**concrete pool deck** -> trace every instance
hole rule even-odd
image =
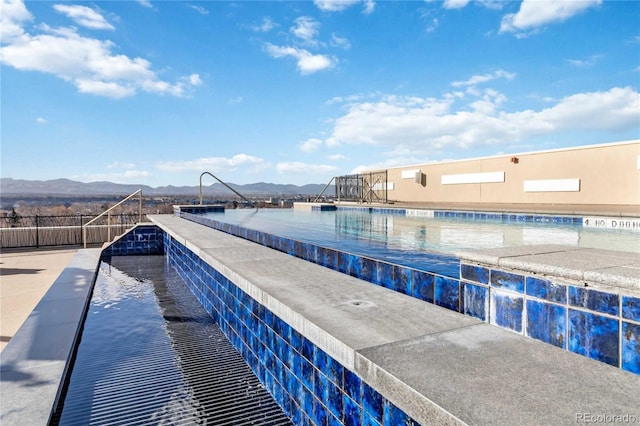
[[[3,249],[0,255],[0,351],[2,351],[60,274],[68,265],[79,249],[64,247],[47,248]]]
[[[78,335],[100,256],[101,249],[86,249],[71,253],[57,253],[58,257],[45,254],[42,265],[48,265],[53,270],[58,271],[60,264],[55,261],[73,253],[73,256],[30,313],[0,354],[0,422],[4,425],[32,425],[47,424],[63,378],[68,367],[68,362]]]

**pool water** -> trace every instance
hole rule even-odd
[[[354,241],[374,248],[379,247],[408,252],[415,251],[437,252],[447,254],[468,250],[542,244],[556,244],[587,248],[596,248],[640,253],[640,234],[632,230],[588,228],[580,224],[566,223],[483,220],[474,220],[458,218],[439,218],[413,217],[396,214],[371,213],[365,210],[340,210],[331,212],[305,211],[290,209],[263,209],[257,210],[239,209],[206,215],[211,219],[303,241],[314,242],[320,245],[350,247]]]
[[[458,251],[540,244],[558,244],[568,246],[598,248],[623,251],[640,252],[638,233],[633,231],[584,228],[580,225],[548,222],[504,222],[493,220],[474,220],[454,218],[438,218],[416,217],[391,212],[387,214],[373,212],[363,209],[347,209],[335,211],[304,211],[292,209],[227,210],[223,213],[207,213],[203,215],[210,226],[224,231],[227,224],[338,251],[457,279],[460,272],[460,259],[454,254]]]
[[[147,425],[168,424],[174,425],[215,424],[264,424],[287,425],[291,423],[242,358],[163,256],[112,257],[110,263],[101,263],[71,374],[63,391],[64,399],[52,418],[52,424],[68,425],[133,424]]]

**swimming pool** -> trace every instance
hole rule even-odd
[[[367,209],[340,209],[336,211],[304,211],[292,209],[226,210],[224,214],[210,213],[205,215],[211,219],[302,240],[312,240],[318,244],[333,245],[348,248],[356,241],[372,248],[381,247],[403,251],[427,251],[454,254],[458,251],[541,244],[558,244],[577,247],[605,249],[640,253],[639,232],[627,229],[606,229],[583,227],[581,218],[550,216],[487,214],[485,219],[469,219],[460,214],[450,214],[443,217],[430,217],[408,216],[403,209],[384,209],[384,213],[371,212]]]
[[[293,209],[227,210],[223,213],[208,213],[200,216],[216,228],[235,234],[239,229],[255,231],[359,256],[425,271],[446,277],[459,278],[460,260],[454,253],[464,250],[511,247],[542,244],[557,244],[568,246],[598,248],[634,252],[640,252],[637,232],[626,230],[598,229],[581,227],[581,218],[507,215],[496,214],[482,220],[453,217],[408,217],[403,209],[383,209],[381,214],[365,208],[346,208],[335,211],[305,211]],[[292,248],[281,249],[292,254]],[[192,220],[199,215],[191,215]]]

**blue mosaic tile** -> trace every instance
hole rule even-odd
[[[570,305],[584,308],[603,313],[614,315],[618,315],[619,311],[619,296],[616,294],[599,291],[581,287],[569,286],[569,303]]]
[[[621,344],[622,356],[622,362],[621,369],[637,374],[640,374],[640,324],[634,324],[623,321],[622,324],[622,340]]]
[[[423,271],[414,270],[412,274],[412,296],[419,299],[432,303],[434,302],[434,275]]]
[[[325,425],[327,421],[327,411],[326,407],[317,399],[314,399],[314,415],[313,419],[316,425]]]
[[[393,288],[393,265],[385,262],[377,262],[378,268],[377,274],[378,280],[378,284],[385,287],[390,289]]]
[[[479,319],[483,321],[487,321],[488,296],[488,288],[468,283],[463,283],[463,302],[462,313]]]
[[[362,390],[363,394],[362,405],[365,412],[367,414],[374,420],[380,424],[381,424],[383,420],[384,404],[383,397],[377,391],[367,384],[363,382],[362,385]]]
[[[330,356],[325,356],[326,362],[326,369],[322,370],[327,376],[337,387],[342,388],[344,387],[343,375],[344,371],[344,367],[337,361]]]
[[[337,252],[338,263],[338,267],[337,271],[349,275],[349,263],[351,259],[350,258],[349,253],[341,252]]]
[[[552,282],[547,280],[531,277],[526,277],[526,293],[527,295],[554,302],[564,304],[566,304],[567,296],[567,286],[562,284],[555,284]]]
[[[490,323],[520,333],[522,332],[522,322],[524,302],[523,297],[497,291],[493,290],[490,295],[491,297],[491,314]]]
[[[360,278],[362,273],[362,257],[358,255],[352,254],[348,256],[349,261],[348,270],[348,274],[356,278]]]
[[[640,298],[623,295],[622,298],[622,318],[628,319],[640,322]]]
[[[303,384],[310,389],[314,389],[314,380],[315,372],[312,364],[303,358],[301,358],[299,362],[300,368],[300,372],[299,376],[301,379]]]
[[[619,332],[617,320],[586,312],[570,309],[569,312],[568,349],[573,352],[604,362],[611,365],[618,366],[618,353],[619,349],[618,332]]]
[[[343,395],[343,424],[346,426],[360,426],[361,422],[362,414],[362,410],[360,406],[352,399],[346,395]]]
[[[385,399],[384,408],[383,426],[393,426],[408,425],[410,420],[409,416],[403,411]]]
[[[362,426],[381,426],[381,423],[377,422],[371,415],[366,412],[363,412],[362,417]]]
[[[393,290],[404,294],[411,295],[412,293],[412,272],[411,268],[406,267],[398,265],[394,265],[393,274]]]
[[[465,264],[461,264],[460,277],[467,280],[483,284],[488,284],[489,276],[489,269],[484,267],[473,265]]]
[[[327,426],[344,426],[340,419],[336,418],[335,416],[330,413],[328,413],[327,420]]]
[[[364,257],[362,259],[361,279],[365,281],[373,283],[377,283],[377,263],[375,260]]]
[[[500,288],[513,291],[520,293],[524,293],[524,276],[499,270],[491,270],[490,283],[492,287]]]
[[[314,416],[314,398],[312,393],[302,385],[301,392],[301,407],[304,413],[308,416]]]
[[[452,279],[437,276],[435,280],[435,286],[434,299],[436,304],[458,312],[460,308],[460,296],[459,281]]]
[[[325,390],[325,401],[330,412],[337,417],[340,418],[342,417],[343,407],[342,393],[339,387],[335,385],[328,381]]]
[[[529,299],[526,304],[527,310],[527,318],[526,335],[533,338],[562,348],[566,348],[567,337],[566,330],[566,308],[561,306],[551,304]]]
[[[350,397],[356,401],[362,401],[362,382],[360,378],[357,374],[346,368],[344,370],[344,389],[346,394]]]

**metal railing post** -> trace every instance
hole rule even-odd
[[[86,228],[91,224],[104,215],[107,214],[108,220],[107,226],[108,230],[108,239],[110,242],[110,212],[114,209],[118,207],[125,202],[132,198],[136,195],[140,195],[140,207],[139,217],[141,222],[142,212],[142,189],[139,189],[125,198],[121,201],[116,204],[100,214],[83,225],[83,244],[86,249]]]
[[[240,197],[248,203],[253,206],[257,209],[258,207],[251,201],[245,197],[237,191],[215,176],[212,173],[208,172],[203,172],[200,176],[199,195],[199,199],[200,205],[203,205],[203,201],[202,180],[203,176],[206,174],[212,177],[218,181],[220,183]]]

